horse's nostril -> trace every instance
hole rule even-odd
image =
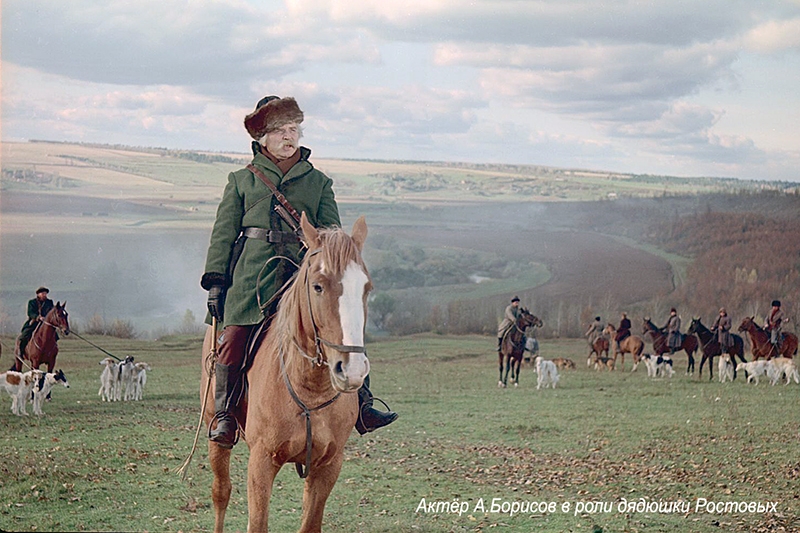
[[[338,361],[335,365],[334,370],[337,375],[341,376],[344,374],[343,363],[342,361]]]

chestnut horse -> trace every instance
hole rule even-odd
[[[699,372],[701,378],[704,363],[709,360],[709,380],[713,379],[713,375],[714,357],[727,353],[731,356],[731,362],[733,365],[733,379],[735,380],[737,374],[736,369],[737,364],[736,357],[738,356],[742,364],[747,362],[744,356],[744,344],[741,336],[731,333],[732,346],[730,346],[727,352],[723,351],[719,343],[717,334],[713,332],[703,325],[700,318],[693,318],[686,333],[697,335],[702,352],[702,357]]]
[[[509,372],[511,373],[511,380],[515,386],[519,386],[519,377],[520,369],[525,347],[524,333],[529,326],[542,327],[543,323],[539,318],[532,314],[525,308],[520,308],[516,321],[509,331],[505,334],[501,343],[501,348],[498,353],[499,367],[499,376],[498,387],[507,388]],[[504,372],[504,360],[505,362],[505,375]]]
[[[70,331],[65,301],[63,305],[58,301],[54,307],[37,325],[25,349],[25,354],[19,354],[19,340],[17,340],[15,352],[17,355],[15,363],[17,372],[22,371],[23,358],[29,360],[31,369],[38,369],[41,364],[47,365],[47,372],[52,373],[55,365],[58,352],[57,331],[61,331],[66,336]]]
[[[618,343],[614,341],[617,331],[614,325],[609,323],[604,330],[604,333],[608,335],[614,344],[614,353],[613,358],[616,362],[617,354],[621,355],[621,369],[624,370],[624,359],[625,353],[630,353],[633,358],[633,366],[632,371],[636,370],[640,360],[644,347],[644,342],[641,337],[631,334]]]
[[[610,342],[608,338],[604,335],[599,335],[590,346],[590,351],[587,360],[587,366],[591,366],[592,362],[593,362],[592,357],[594,354],[594,362],[596,365],[601,358],[608,358]]]
[[[344,446],[356,422],[358,411],[357,392],[370,370],[364,346],[367,299],[372,284],[361,254],[368,229],[362,216],[355,223],[351,237],[339,228],[316,230],[302,213],[301,226],[308,249],[294,282],[283,295],[277,311],[247,373],[249,392],[241,402],[237,416],[243,437],[250,449],[248,468],[248,531],[262,533],[268,530],[269,503],[275,477],[285,463],[294,463],[301,477],[305,478],[301,532],[321,532],[324,507],[342,467]],[[209,441],[209,460],[213,474],[212,497],[215,510],[215,532],[222,532],[231,492],[230,467],[231,451]],[[202,396],[209,377],[204,363],[200,401],[205,401],[205,422],[209,425],[214,413],[214,395]],[[209,354],[212,340],[212,328],[207,329],[203,354]]]
[[[667,335],[659,328],[652,323],[648,316],[643,319],[643,335],[644,339],[652,343],[654,352],[659,356],[671,351],[667,341]],[[695,365],[694,354],[698,348],[698,339],[693,335],[686,335],[682,334],[682,341],[680,349],[684,350],[688,357],[687,374],[693,373]]]
[[[777,354],[774,346],[770,341],[770,333],[756,324],[753,317],[745,317],[739,326],[738,331],[747,331],[751,341],[754,360],[765,358],[768,360],[774,357],[781,357],[791,358],[797,353],[798,345],[798,337],[791,333],[785,331],[782,335],[782,342],[780,345],[780,354]]]

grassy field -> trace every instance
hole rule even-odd
[[[800,433],[795,415],[799,386],[746,386],[742,379],[725,385],[682,375],[683,359],[675,361],[679,371],[672,379],[650,380],[644,372],[596,372],[584,366],[584,344],[569,340],[541,342],[544,357],[570,356],[579,364],[576,371],[564,371],[557,390],[536,390],[533,369],[524,367],[519,388],[499,390],[492,337],[450,337],[430,335],[370,342],[374,391],[402,415],[395,424],[362,438],[354,432],[347,446],[345,465],[327,507],[325,523],[328,532],[458,532],[467,531],[638,532],[797,531],[800,526],[800,505],[796,488],[800,474]],[[199,412],[198,392],[200,339],[177,337],[154,342],[91,338],[117,356],[132,355],[153,365],[143,401],[107,404],[98,398],[101,353],[75,338],[62,339],[59,360],[72,388],[55,390],[42,418],[12,416],[9,397],[0,401],[0,422],[5,426],[0,439],[0,530],[18,531],[209,531],[214,523],[203,442],[184,483],[173,473],[189,452]],[[271,527],[278,532],[297,530],[300,516],[302,484],[290,466],[279,474],[272,502]],[[234,489],[227,522],[229,532],[246,529],[246,445],[238,445],[233,456]],[[776,513],[708,512],[694,508],[699,497],[714,502],[775,502]],[[688,513],[617,512],[620,499],[690,503]],[[553,503],[556,512],[491,512],[494,498],[497,505]],[[465,513],[421,510],[422,498],[426,504],[457,501]],[[586,502],[600,502],[614,508],[611,512],[586,512]],[[9,338],[3,338],[3,361],[8,364]],[[485,510],[475,510],[482,498]]]

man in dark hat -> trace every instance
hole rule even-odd
[[[269,180],[297,212],[303,212],[314,227],[329,227],[341,225],[331,179],[314,167],[309,160],[310,150],[300,145],[304,115],[293,97],[267,96],[258,102],[254,111],[245,117],[244,125],[252,140],[252,166],[229,174],[213,227],[201,286],[209,291],[208,304],[209,314],[217,319],[222,328],[216,365],[215,416],[209,431],[209,438],[223,448],[231,448],[236,442],[237,423],[232,411],[242,382],[248,340],[262,320],[270,319],[277,309],[280,288],[290,279],[304,255],[292,220],[269,186],[263,180]],[[394,422],[397,413],[374,410],[368,375],[364,385],[358,392],[360,411],[356,429],[362,434]],[[262,241],[257,245],[243,246],[247,238]]]
[[[19,352],[15,355],[22,357],[29,342],[39,322],[41,322],[54,307],[53,301],[48,298],[49,289],[43,286],[36,289],[36,297],[28,301],[27,308],[27,319],[21,329],[21,333],[18,337]]]
[[[770,341],[775,348],[776,353],[779,353],[780,343],[782,339],[781,329],[784,317],[781,307],[781,303],[779,300],[775,300],[771,303],[772,307],[765,320],[765,328],[770,334]]]
[[[586,337],[589,345],[589,355],[591,355],[593,351],[594,347],[594,343],[599,337],[603,335],[604,326],[601,320],[601,316],[596,316],[593,322],[591,323],[584,336]]]
[[[719,314],[711,328],[711,332],[717,334],[717,339],[723,354],[728,352],[733,343],[733,339],[730,332],[732,325],[732,320],[727,314],[726,310],[723,306],[719,311]]]
[[[680,331],[681,324],[681,320],[677,313],[676,308],[670,308],[670,315],[665,326],[661,329],[667,334],[667,345],[670,349],[670,353],[673,354],[680,349],[682,345],[683,337]]]
[[[511,303],[505,308],[504,317],[498,326],[497,337],[498,337],[497,348],[498,352],[501,351],[503,339],[515,324],[519,315],[520,307],[520,300],[518,296],[514,296],[511,300]]]
[[[620,323],[615,336],[616,349],[620,352],[620,343],[624,340],[631,335],[630,330],[632,326],[630,319],[628,317],[626,312],[621,312],[621,318]]]

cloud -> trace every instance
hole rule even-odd
[[[781,61],[786,72],[794,72],[800,46],[800,4],[795,0],[778,0],[767,5],[744,0],[649,2],[574,0],[444,0],[432,1],[337,0],[105,0],[5,0],[2,19],[3,119],[4,135],[246,151],[248,139],[241,126],[242,117],[263,94],[295,95],[308,116],[306,136],[328,156],[483,160],[571,165],[595,163],[604,168],[656,156],[699,166],[717,160],[744,168],[746,158],[762,163],[774,153],[758,145],[768,139],[793,135],[795,125],[781,114],[766,127],[739,125],[758,118],[756,113],[734,115],[741,109],[752,109],[752,57],[770,63],[760,72],[758,97],[768,99],[779,93],[763,85]],[[779,105],[789,110],[797,103],[786,80]],[[717,105],[715,92],[726,97]]]
[[[787,50],[800,50],[800,18],[794,18],[789,20],[769,20],[748,31],[743,38],[743,43],[747,48],[757,52],[767,54]]]
[[[193,86],[196,90],[226,94],[220,87],[221,83],[229,87],[248,82],[254,77],[277,79],[300,70],[311,60],[359,61],[374,62],[378,60],[377,50],[364,40],[364,34],[332,35],[332,31],[309,32],[303,41],[292,39],[291,24],[284,25],[264,8],[257,9],[242,1],[196,0],[190,3],[161,0],[140,0],[136,2],[113,0],[100,3],[83,1],[9,0],[3,5],[3,60],[73,79],[108,84]]]

